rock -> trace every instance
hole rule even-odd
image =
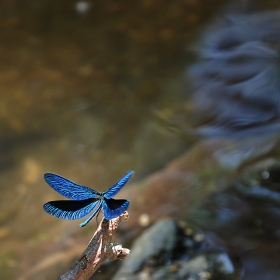
[[[209,280],[207,279],[216,280],[234,280],[241,279],[242,273],[238,266],[229,256],[226,252],[212,251],[214,252],[202,252],[189,260],[168,266],[160,269],[153,273],[151,279],[156,280],[182,279],[201,280]]]
[[[157,222],[145,231],[133,244],[130,254],[119,271],[118,272],[113,279],[115,280],[138,279],[168,279],[170,278],[163,278],[162,272],[167,277],[171,274],[163,270],[165,269],[169,270],[176,274],[177,269],[174,270],[172,262],[179,262],[183,259],[189,259],[192,254],[196,252],[201,243],[204,239],[203,235],[195,232],[192,228],[188,227],[184,222],[177,223],[172,219],[165,219]],[[173,273],[171,277],[175,277]]]
[[[130,275],[140,270],[144,265],[147,260],[152,257],[156,256],[160,254],[170,254],[172,249],[175,245],[176,239],[176,225],[173,219],[168,219],[159,221],[153,225],[140,236],[134,243],[131,249],[130,255],[126,259],[123,265],[116,275],[113,279],[115,280],[126,279],[123,275]]]

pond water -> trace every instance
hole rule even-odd
[[[225,1],[162,0],[148,1],[31,1],[5,1],[1,3],[0,22],[0,118],[1,122],[0,147],[0,187],[1,191],[0,210],[0,279],[54,279],[67,268],[73,259],[82,252],[96,226],[95,222],[82,229],[78,228],[79,221],[66,221],[53,218],[43,211],[42,205],[49,200],[62,199],[43,181],[43,173],[48,172],[57,173],[73,181],[100,191],[105,190],[129,170],[135,170],[135,174],[130,183],[135,186],[145,178],[168,165],[170,170],[176,169],[176,162],[172,165],[171,161],[188,153],[186,166],[196,177],[198,183],[191,188],[200,188],[208,183],[206,190],[215,190],[217,183],[229,173],[234,177],[241,153],[250,148],[242,146],[241,152],[224,153],[222,144],[208,143],[209,151],[199,144],[201,140],[188,134],[188,120],[193,120],[190,86],[185,83],[185,70],[195,62],[194,45],[201,32],[216,15],[224,11]],[[184,199],[191,189],[176,190],[168,201],[154,196],[162,191],[159,185],[150,191],[146,212],[154,219],[171,214],[176,218],[185,219],[209,192],[196,192],[189,201],[191,209],[179,209],[177,204],[185,205]],[[144,210],[139,199],[131,207],[132,215],[131,228],[137,226],[139,213]],[[222,165],[218,170],[208,156],[211,152]],[[232,154],[236,155],[238,163],[231,166],[227,165],[228,157]],[[133,198],[134,193],[128,185],[122,192]],[[280,7],[277,1],[270,1],[266,7]],[[188,182],[190,174],[183,178]],[[137,213],[133,222],[133,213]]]

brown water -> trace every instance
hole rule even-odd
[[[66,259],[59,249],[67,248],[72,244],[81,244],[69,253],[73,259],[82,252],[95,225],[82,229],[78,227],[79,221],[65,221],[56,219],[43,212],[42,205],[49,200],[58,199],[59,195],[48,187],[43,178],[44,172],[53,172],[100,191],[106,189],[129,170],[136,170],[134,181],[164,166],[171,160],[190,148],[191,142],[185,141],[159,124],[157,114],[169,116],[188,94],[184,89],[183,76],[185,68],[194,60],[189,48],[201,29],[224,1],[163,0],[149,1],[88,1],[89,9],[85,14],[77,13],[76,1],[30,1],[21,2],[7,1],[1,2],[0,23],[0,121],[1,126],[0,143],[0,187],[1,191],[0,212],[0,279],[53,279],[67,267]]]

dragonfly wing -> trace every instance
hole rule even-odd
[[[44,176],[45,181],[57,192],[63,196],[70,199],[77,200],[85,200],[91,198],[96,198],[100,197],[100,193],[92,189],[82,185],[77,184],[67,179],[55,174],[51,173],[46,173]]]
[[[54,201],[48,202],[43,205],[44,210],[49,214],[58,218],[66,219],[70,220],[79,219],[85,216],[91,212],[97,205],[100,200],[92,199],[88,199],[86,200],[82,200],[76,201],[66,200]]]
[[[87,218],[84,222],[80,223],[80,225],[78,226],[82,227],[86,226],[89,222],[100,210],[102,205],[101,202],[100,203],[93,213],[88,217],[90,218]]]
[[[133,174],[134,172],[132,171],[130,171],[120,179],[117,183],[113,185],[105,192],[104,191],[104,196],[106,199],[110,199],[114,197],[122,188],[127,182]]]
[[[102,199],[102,204],[104,217],[108,220],[110,220],[119,216],[128,209],[130,203],[129,200],[119,199],[118,200],[114,199],[104,199],[103,201]]]

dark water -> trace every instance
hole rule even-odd
[[[200,139],[189,139],[186,132],[178,127],[188,127],[189,108],[190,86],[184,84],[184,70],[197,59],[192,51],[194,43],[203,29],[221,9],[226,1],[168,1],[164,0],[148,1],[79,1],[30,1],[17,2],[2,1],[0,11],[0,123],[1,127],[0,142],[0,188],[1,192],[0,211],[0,279],[53,279],[67,268],[71,260],[81,253],[95,227],[94,223],[83,230],[78,227],[79,221],[64,221],[52,218],[43,212],[42,206],[46,201],[60,198],[43,182],[43,173],[53,172],[98,190],[105,190],[129,170],[136,170],[134,182],[162,168],[172,160],[193,148]],[[214,189],[215,175],[210,168],[199,173],[199,163],[202,158],[195,148],[196,158],[190,166],[203,183],[210,181]],[[227,162],[228,156],[220,146],[214,150],[221,163]],[[86,3],[86,12],[78,12],[81,7]],[[182,121],[181,109],[186,120]],[[271,1],[271,6],[275,7],[277,3]],[[199,195],[194,201],[200,201]],[[157,205],[156,199],[152,204]]]

